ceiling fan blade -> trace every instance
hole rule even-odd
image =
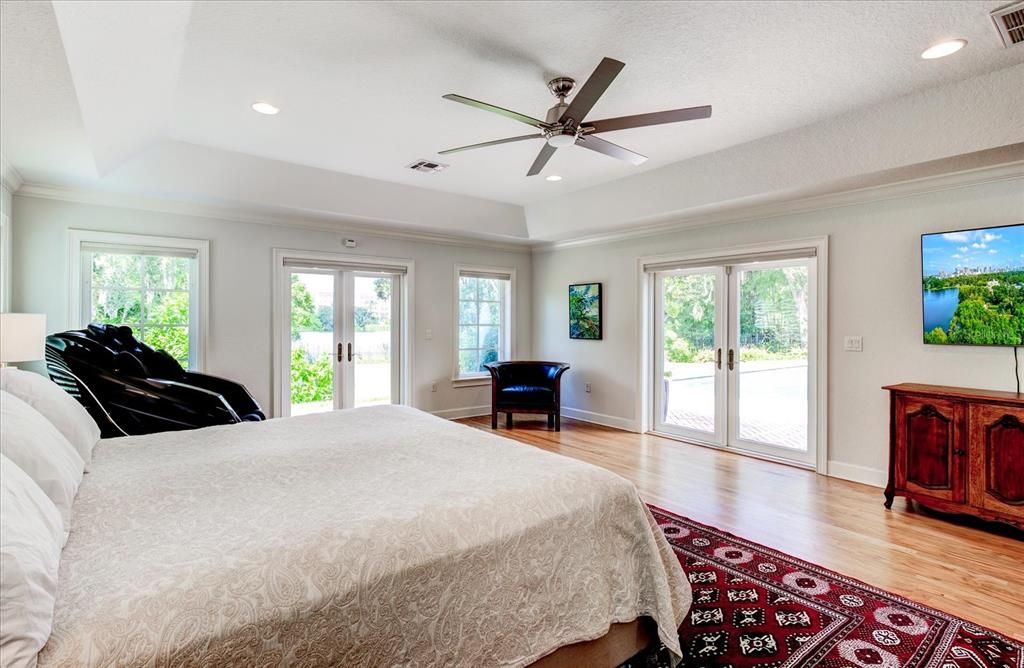
[[[574,95],[570,104],[560,118],[563,123],[570,119],[574,121],[576,126],[580,124],[625,65],[619,61],[605,57],[600,63],[578,92]]]
[[[448,94],[441,96],[445,99],[457,102],[480,109],[501,115],[514,120],[530,125],[539,129],[545,129],[551,126],[543,121],[516,112],[483,102],[455,94]]]
[[[591,134],[640,127],[678,122],[707,118],[711,116],[712,106],[696,107],[649,113],[586,122],[584,126],[584,132]]]
[[[527,176],[533,176],[539,174],[553,155],[557,149],[547,144],[545,144],[527,173]]]
[[[459,152],[469,150],[497,145],[544,137],[542,133],[533,134],[501,139],[469,145],[459,147],[445,150],[438,153],[440,155],[445,155]]]
[[[637,165],[644,163],[648,158],[640,154],[615,144],[594,136],[582,136],[577,138],[576,145],[585,148]]]

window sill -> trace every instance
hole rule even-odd
[[[491,383],[491,378],[488,374],[487,376],[481,376],[459,377],[452,378],[452,383],[453,387],[466,387],[490,385]]]

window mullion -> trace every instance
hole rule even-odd
[[[145,257],[142,255],[138,255],[138,263],[140,274],[140,284],[141,288],[140,303],[140,320],[142,325],[139,338],[144,340],[144,326],[147,321],[147,311],[146,307],[147,289],[147,284],[145,266]]]

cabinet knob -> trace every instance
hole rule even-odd
[[[953,454],[957,456],[963,456],[967,453],[964,449],[960,448],[957,448],[953,450]]]

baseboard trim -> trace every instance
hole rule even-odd
[[[640,432],[634,420],[578,409],[561,407],[561,415],[564,417],[596,424],[636,433]]]
[[[882,470],[830,460],[828,463],[828,476],[833,477],[869,485],[876,487],[884,488],[887,481],[887,473]]]
[[[483,415],[489,415],[491,411],[490,405],[485,405],[481,406],[469,406],[451,409],[446,409],[434,411],[430,411],[431,414],[442,418],[452,420],[478,416]]]

